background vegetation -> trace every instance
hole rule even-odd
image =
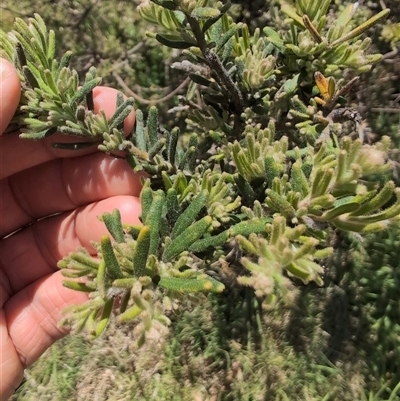
[[[363,243],[350,235],[340,234],[333,245],[339,252],[326,264],[325,286],[302,286],[293,307],[279,306],[268,314],[261,314],[260,306],[252,297],[244,295],[240,303],[220,295],[212,296],[177,319],[167,340],[160,348],[132,349],[132,327],[114,327],[98,340],[88,342],[82,335],[66,338],[51,348],[44,357],[26,372],[26,379],[12,399],[17,400],[219,400],[400,400],[400,230],[394,229],[387,232],[368,236]],[[0,6],[0,24],[5,31],[16,16],[24,18],[39,12],[51,29],[55,30],[60,50],[73,50],[75,67],[84,76],[90,66],[95,65],[105,84],[131,91],[140,105],[157,104],[160,108],[160,117],[165,125],[178,125],[185,119],[185,112],[172,116],[167,111],[178,103],[179,97],[168,95],[184,93],[186,82],[183,73],[171,67],[179,58],[179,52],[169,50],[146,37],[145,32],[155,29],[139,17],[136,8],[140,1],[52,0],[15,2],[4,0]],[[391,155],[394,178],[400,182],[398,169],[400,141],[400,70],[399,39],[400,2],[396,0],[387,5],[392,9],[391,19],[367,32],[373,40],[374,49],[385,55],[383,61],[362,77],[352,97],[364,119],[361,128],[366,140],[373,142],[383,135],[390,135],[395,145]],[[236,1],[232,11],[234,17],[249,24],[251,30],[265,26],[277,11],[278,1],[255,1],[246,2]],[[383,1],[370,1],[361,6],[360,21],[382,9]],[[347,2],[335,1],[334,10],[340,10]]]

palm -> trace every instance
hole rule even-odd
[[[80,245],[90,249],[90,240],[97,240],[106,230],[96,216],[118,207],[125,222],[134,224],[138,222],[140,177],[133,174],[125,162],[89,150],[59,154],[51,148],[49,140],[33,142],[19,139],[17,134],[0,136],[0,369],[1,373],[0,388],[0,400],[7,399],[18,385],[22,378],[24,368],[35,361],[52,343],[66,333],[57,326],[62,309],[69,305],[83,302],[86,298],[85,294],[73,292],[62,286],[62,277],[57,268],[57,261]],[[0,133],[4,131],[17,106],[19,97],[19,81],[14,69],[7,65],[11,73],[6,77],[0,78]],[[106,88],[98,88],[94,94],[95,108],[102,109],[109,115],[113,113],[117,91]],[[124,126],[130,131],[134,123],[134,115],[129,115]]]

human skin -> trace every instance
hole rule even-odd
[[[90,240],[98,240],[107,231],[97,217],[106,211],[110,212],[115,208],[119,208],[124,223],[137,224],[140,211],[139,195],[141,186],[139,175],[135,175],[124,160],[113,158],[91,149],[75,151],[57,150],[51,147],[51,142],[65,140],[61,137],[54,136],[38,141],[20,139],[17,134],[0,135],[0,401],[7,400],[22,380],[24,369],[38,359],[42,353],[56,341],[68,333],[68,329],[60,328],[58,324],[62,316],[61,311],[67,306],[84,302],[87,298],[86,294],[73,291],[62,286],[62,276],[57,267],[57,261],[80,246],[92,250]],[[4,132],[14,113],[20,99],[20,82],[16,71],[8,61],[0,59],[0,134]],[[115,107],[117,91],[111,88],[99,87],[94,90],[95,111],[104,110],[107,116],[111,116]],[[125,132],[130,132],[135,122],[135,116],[133,111],[125,121]]]

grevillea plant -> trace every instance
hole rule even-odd
[[[230,13],[230,3],[210,0],[154,0],[144,2],[138,8],[141,17],[158,26],[158,31],[147,34],[161,44],[180,51],[182,56],[172,67],[185,71],[191,80],[187,92],[169,112],[186,113],[185,127],[168,129],[160,123],[157,107],[136,111],[136,125],[130,136],[124,137],[122,123],[134,106],[133,98],[118,97],[115,114],[108,120],[104,113],[94,114],[92,92],[101,80],[92,66],[82,84],[78,82],[78,73],[70,67],[71,53],[67,51],[59,61],[55,59],[56,39],[38,14],[26,21],[16,18],[14,30],[8,34],[0,31],[0,55],[12,61],[20,74],[22,89],[20,106],[7,131],[19,129],[21,138],[39,140],[56,132],[82,138],[75,143],[53,143],[54,147],[74,149],[92,145],[109,154],[123,154],[133,170],[147,173],[140,196],[142,209],[140,226],[125,225],[117,209],[100,217],[109,231],[96,246],[97,254],[94,258],[84,249],[78,249],[59,262],[67,287],[91,293],[87,303],[68,309],[64,323],[97,336],[104,330],[112,313],[121,322],[136,319],[139,345],[158,332],[161,336],[170,322],[168,317],[171,310],[202,299],[203,293],[231,291],[239,286],[251,287],[267,309],[278,301],[291,302],[299,282],[323,285],[325,260],[335,251],[329,244],[338,230],[353,232],[358,236],[382,230],[400,222],[400,191],[391,180],[381,179],[392,168],[388,155],[391,140],[385,136],[379,143],[365,144],[357,134],[362,117],[354,106],[346,103],[346,96],[357,83],[358,74],[368,70],[382,56],[367,52],[371,40],[362,33],[389,14],[387,8],[361,24],[353,22],[359,3],[344,7],[338,16],[329,12],[331,0],[280,1],[271,14],[269,25],[251,32],[246,24],[234,21]]]

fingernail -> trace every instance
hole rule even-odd
[[[11,75],[12,71],[12,67],[11,63],[4,59],[0,59],[0,81],[2,81]]]

